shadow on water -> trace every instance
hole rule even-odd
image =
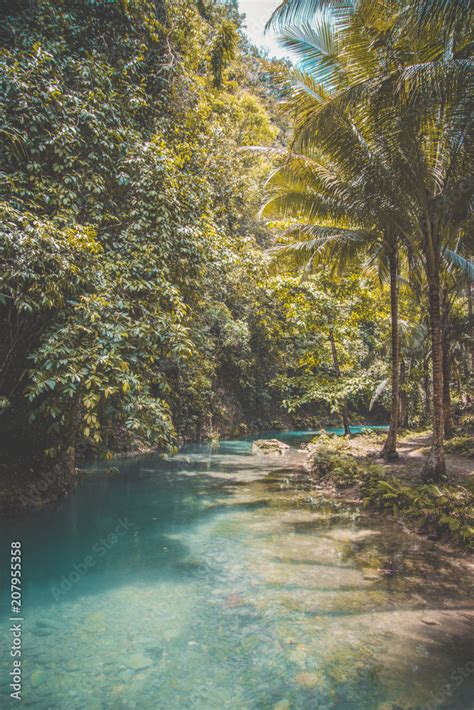
[[[8,539],[22,539],[24,554],[24,569],[28,572],[24,580],[24,602],[34,601],[41,591],[42,603],[55,604],[52,589],[60,589],[62,580],[73,580],[73,585],[64,585],[64,592],[72,602],[76,596],[102,594],[108,586],[115,588],[119,583],[127,583],[129,574],[137,582],[153,583],[153,579],[173,578],[177,568],[191,577],[197,574],[196,566],[185,564],[191,550],[175,536],[182,530],[206,523],[228,511],[230,507],[221,503],[206,504],[205,498],[211,499],[218,491],[219,499],[232,497],[236,486],[221,485],[213,478],[200,474],[198,483],[189,478],[173,480],[160,474],[159,492],[152,473],[140,480],[140,491],[136,491],[137,480],[133,474],[122,477],[87,479],[73,496],[54,511],[48,510],[37,512],[9,526]],[[266,501],[252,501],[233,505],[234,510],[249,511],[266,505]],[[93,565],[88,566],[87,557],[93,558]],[[81,575],[76,583],[77,569]],[[170,525],[174,534],[170,536]]]

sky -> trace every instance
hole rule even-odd
[[[283,57],[288,56],[284,49],[280,48],[275,38],[275,35],[270,32],[264,34],[265,25],[275,8],[280,4],[281,0],[239,0],[239,4],[240,12],[246,14],[246,33],[252,43],[268,50],[271,56]]]

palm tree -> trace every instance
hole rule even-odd
[[[355,246],[368,246],[377,256],[381,270],[390,273],[391,315],[392,390],[390,428],[382,453],[387,460],[396,457],[397,417],[399,406],[398,274],[399,266],[399,242],[410,228],[410,223],[399,206],[403,203],[403,196],[393,182],[380,146],[366,140],[353,121],[343,110],[335,111],[332,118],[337,130],[337,143],[344,146],[344,152],[322,151],[317,149],[322,133],[305,132],[305,115],[313,110],[314,104],[331,100],[331,86],[340,81],[344,83],[344,72],[337,56],[338,39],[335,25],[327,14],[322,14],[311,27],[293,28],[284,35],[284,44],[298,54],[306,71],[296,70],[291,74],[288,104],[295,114],[297,123],[294,144],[300,151],[299,155],[292,155],[269,180],[268,186],[272,194],[263,211],[268,215],[294,217],[298,214],[306,220],[300,227],[300,236],[305,239],[286,247],[285,252],[305,252],[310,263],[315,263],[315,258],[328,245],[327,256],[341,262]],[[353,235],[341,228],[347,220],[360,231]],[[296,223],[290,231],[294,238],[299,228]],[[328,88],[315,80],[322,77]],[[327,220],[316,225],[315,220]],[[307,69],[314,69],[315,77]]]
[[[450,33],[419,32],[421,24],[428,30],[440,26],[424,15],[419,17],[411,2],[407,12],[400,12],[400,2],[365,2],[322,1],[299,2],[288,0],[278,9],[277,18],[302,17],[302,12],[333,7],[334,13],[320,12],[310,24],[287,28],[283,41],[299,58],[306,71],[296,73],[290,80],[289,107],[295,114],[295,144],[300,149],[317,140],[319,148],[338,164],[346,166],[352,162],[360,166],[360,177],[371,195],[375,180],[387,199],[398,192],[404,218],[399,227],[403,236],[422,257],[429,297],[433,382],[433,443],[425,474],[437,480],[445,474],[444,447],[442,336],[440,289],[440,269],[444,249],[452,245],[469,211],[469,193],[470,111],[472,72],[465,56],[468,51],[467,29],[455,21]],[[440,2],[433,2],[441,13]]]
[[[414,2],[391,2],[389,8],[401,26],[410,28],[411,33],[431,32],[443,34],[448,37],[454,34],[465,38],[466,28],[472,27],[474,9],[471,0],[418,0]],[[266,27],[272,26],[280,29],[292,25],[301,25],[312,20],[317,12],[329,8],[336,14],[341,22],[350,22],[356,8],[361,12],[366,14],[378,11],[370,0],[282,0],[273,13]]]
[[[386,461],[396,457],[397,427],[399,404],[399,349],[398,320],[399,240],[393,226],[401,217],[395,204],[381,212],[379,208],[384,196],[377,193],[370,197],[361,189],[360,176],[327,161],[313,148],[306,151],[305,155],[290,155],[277,168],[267,182],[268,197],[262,209],[263,216],[286,219],[298,213],[299,222],[294,222],[284,233],[285,243],[273,249],[277,255],[286,257],[291,256],[294,262],[304,265],[306,271],[320,262],[332,264],[342,270],[348,261],[368,251],[377,262],[381,276],[389,276],[391,307],[391,371],[392,375],[390,428],[382,453]],[[325,224],[314,223],[319,217]],[[343,417],[346,429],[347,412]],[[336,356],[334,367],[339,370]]]

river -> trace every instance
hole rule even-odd
[[[2,523],[2,570],[10,540],[21,540],[23,552],[22,706],[42,709],[97,710],[104,708],[136,708],[166,710],[356,710],[422,709],[468,710],[474,696],[474,666],[472,650],[473,611],[466,574],[455,556],[402,531],[393,523],[352,506],[313,497],[302,475],[302,457],[296,446],[308,433],[294,432],[278,436],[296,445],[282,457],[252,455],[250,441],[228,441],[218,445],[188,446],[169,461],[150,455],[87,468],[77,489],[57,506]],[[14,706],[8,685],[12,658],[2,651],[0,707]],[[10,636],[4,612],[2,628],[2,649],[9,649]],[[2,610],[7,609],[9,590],[2,580]]]

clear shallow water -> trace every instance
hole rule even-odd
[[[281,457],[252,456],[250,441],[233,441],[214,446],[190,446],[169,462],[152,455],[90,470],[78,489],[54,510],[41,511],[2,528],[3,553],[12,539],[22,539],[24,552],[23,706],[54,709],[137,708],[168,710],[386,710],[395,707],[464,710],[472,707],[473,685],[472,640],[473,620],[466,575],[447,553],[438,553],[381,519],[363,515],[355,508],[315,500],[305,486],[296,449]],[[0,708],[10,706],[7,683],[10,659],[2,652]],[[295,443],[311,436],[310,431],[277,435]],[[2,649],[9,649],[8,624],[3,622]],[[7,607],[8,591],[2,588],[2,609]]]

